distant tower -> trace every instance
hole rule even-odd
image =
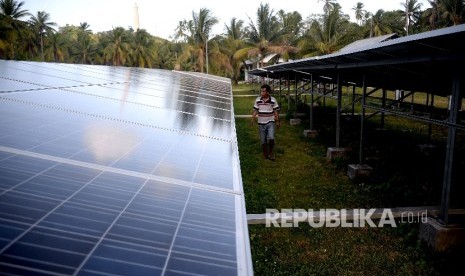
[[[135,31],[139,30],[139,16],[137,3],[135,3],[134,8],[134,29]]]

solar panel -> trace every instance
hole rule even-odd
[[[195,73],[149,69],[50,63],[7,61],[0,60],[0,269],[3,274],[72,275],[252,275],[252,269],[232,105],[231,84],[228,79]]]

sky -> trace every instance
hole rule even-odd
[[[243,20],[247,26],[250,18],[255,23],[257,10],[261,3],[267,4],[276,12],[282,9],[286,12],[298,11],[304,19],[313,14],[323,12],[323,1],[315,0],[234,0],[230,1],[216,0],[164,0],[160,1],[154,0],[33,0],[17,0],[24,2],[23,8],[28,10],[32,14],[36,15],[38,11],[46,11],[50,16],[50,21],[57,23],[59,27],[70,25],[78,26],[82,22],[87,22],[93,32],[108,31],[116,27],[123,27],[127,29],[134,26],[134,9],[136,3],[138,7],[140,28],[146,30],[152,35],[168,39],[174,35],[175,29],[180,21],[192,19],[192,12],[198,13],[201,8],[208,8],[213,16],[219,20],[212,31],[214,35],[224,33],[224,25],[229,23],[233,17]],[[402,9],[403,0],[338,0],[337,2],[341,5],[344,13],[350,15],[352,21],[355,21],[353,8],[357,2],[362,2],[365,6],[365,10],[374,13],[379,9],[387,11]],[[423,4],[422,9],[429,7],[427,0],[418,0]]]

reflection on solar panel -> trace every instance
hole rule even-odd
[[[220,275],[241,275],[252,274],[251,261],[232,105],[231,84],[229,80],[208,75],[160,70],[81,65],[6,61],[0,60],[0,269],[4,274],[75,275],[195,275],[199,274]]]

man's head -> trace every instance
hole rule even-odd
[[[268,96],[271,91],[271,87],[269,85],[265,84],[266,85],[262,85],[261,88],[261,95],[264,96]]]

